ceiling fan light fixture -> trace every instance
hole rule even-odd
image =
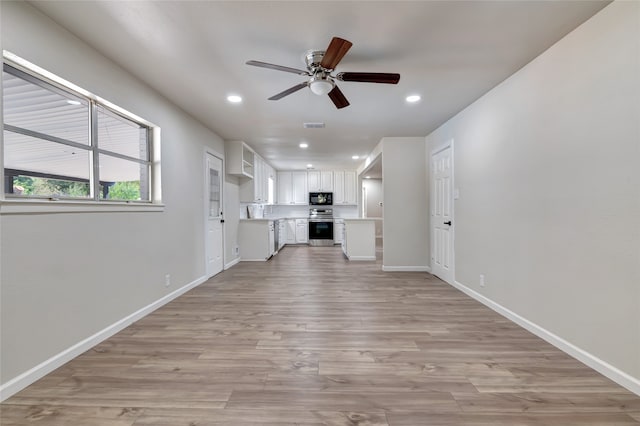
[[[320,96],[328,94],[334,87],[334,83],[327,79],[321,78],[315,79],[317,78],[312,78],[309,84],[311,91],[315,94]]]

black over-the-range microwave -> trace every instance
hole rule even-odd
[[[333,192],[309,192],[309,205],[333,205]]]

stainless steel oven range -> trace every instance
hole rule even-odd
[[[309,212],[308,237],[310,246],[333,246],[334,242],[333,225],[334,225],[332,209],[318,208],[312,208]]]

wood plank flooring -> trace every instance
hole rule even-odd
[[[517,425],[640,425],[640,398],[631,393],[436,278],[424,273],[382,273],[379,262],[347,262],[338,247],[287,247],[268,263],[244,262],[224,272],[143,319],[13,396],[0,406],[1,425],[161,426],[244,425],[476,426]]]

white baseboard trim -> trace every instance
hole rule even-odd
[[[98,332],[55,355],[36,366],[3,384],[0,387],[0,403],[59,367],[103,341],[114,335],[120,331],[164,305],[190,290],[206,281],[206,277],[201,277],[188,284],[168,294]]]
[[[503,316],[512,321],[571,356],[632,392],[640,396],[640,379],[634,377],[622,371],[603,360],[558,336],[542,327],[523,317],[499,304],[457,281],[454,281],[453,286]]]
[[[375,255],[373,256],[348,256],[348,259],[351,261],[375,261],[376,259]]]
[[[232,267],[238,263],[240,262],[240,257],[237,257],[230,262],[226,264],[225,263],[224,270],[226,270]]]
[[[431,268],[428,266],[389,266],[383,265],[382,270],[386,272],[431,272]]]

